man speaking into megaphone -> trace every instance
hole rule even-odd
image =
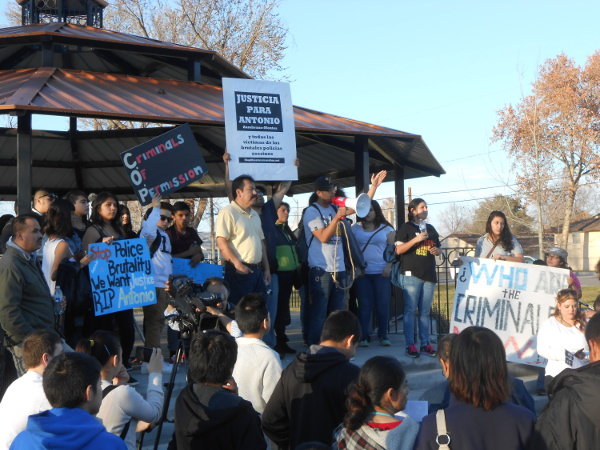
[[[363,194],[356,199],[349,199],[335,196],[337,187],[330,177],[322,176],[316,179],[314,184],[317,201],[310,205],[304,212],[302,223],[304,227],[308,254],[309,275],[308,280],[309,300],[306,325],[308,329],[307,338],[309,345],[318,344],[322,328],[328,313],[345,308],[345,296],[348,285],[348,279],[345,258],[350,261],[351,269],[364,269],[364,262],[360,251],[352,251],[352,242],[354,238],[349,225],[343,218],[358,211],[363,216],[369,213],[370,205],[370,198],[386,176],[387,172],[383,171],[372,177],[372,186],[368,195]],[[334,199],[339,206],[332,204]]]

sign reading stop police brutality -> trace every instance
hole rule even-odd
[[[296,153],[295,128],[289,83],[271,82],[242,79],[222,78],[227,148],[232,159],[229,163],[230,178],[233,179],[242,174],[247,174],[258,180],[273,181],[298,180],[298,173],[295,165]]]
[[[174,192],[191,183],[198,180],[207,173],[208,169],[189,125],[185,124],[120,154],[123,162],[128,172],[133,188],[140,202],[143,206],[151,203],[152,197],[157,194],[164,196],[170,192]]]
[[[506,350],[507,360],[532,365],[545,366],[545,359],[537,355],[537,346],[536,337],[540,327],[554,310],[556,296],[559,290],[567,287],[567,280],[570,270],[535,265],[469,257],[462,257],[463,264],[459,269],[450,328],[452,333],[457,333],[472,325],[485,327],[495,332],[501,339]]]
[[[89,251],[97,257],[89,264],[90,277],[94,306],[95,315],[97,316],[157,303],[149,248],[145,239],[134,239],[113,241],[111,245],[104,243],[89,244]]]

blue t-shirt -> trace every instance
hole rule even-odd
[[[303,224],[305,228],[306,241],[309,246],[308,255],[308,261],[309,267],[318,267],[330,273],[345,271],[344,258],[344,249],[342,244],[341,229],[339,223],[337,229],[327,243],[323,243],[313,235],[312,231],[327,227],[337,212],[331,205],[327,208],[322,207],[316,203],[307,208],[304,214]]]

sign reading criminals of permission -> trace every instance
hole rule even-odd
[[[295,128],[289,83],[271,82],[243,79],[223,78],[223,94],[226,132],[227,150],[231,157],[229,168],[231,180],[242,174],[250,175],[257,180],[271,181],[298,180],[297,168],[294,163],[296,158]]]
[[[97,316],[149,305],[156,303],[156,295],[149,248],[145,239],[138,238],[134,239],[113,241],[111,245],[104,243],[89,244],[89,252],[94,253],[96,258],[90,263],[89,268],[95,315]]]
[[[467,257],[460,257],[463,262],[459,269],[450,326],[451,332],[457,333],[470,326],[482,326],[494,331],[504,343],[508,361],[540,366],[545,366],[546,360],[537,354],[537,334],[541,326],[554,310],[556,296],[559,290],[566,288],[570,270],[536,265]]]
[[[121,158],[127,171],[134,190],[140,202],[144,206],[151,203],[152,198],[157,194],[164,196],[198,180],[208,173],[208,169],[189,124],[185,124],[176,128],[131,149],[121,153]]]

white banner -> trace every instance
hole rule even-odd
[[[256,181],[286,181],[298,179],[298,171],[295,165],[296,153],[295,126],[289,83],[273,82],[231,78],[222,78],[227,151],[230,155],[229,169],[231,180],[243,174],[251,175]]]
[[[500,261],[470,257],[462,257],[463,264],[459,269],[450,328],[452,333],[457,333],[470,326],[482,326],[494,331],[501,339],[505,347],[508,361],[540,366],[545,366],[545,358],[538,357],[536,336],[541,325],[554,310],[556,294],[561,289],[566,288],[569,270],[538,265]]]

